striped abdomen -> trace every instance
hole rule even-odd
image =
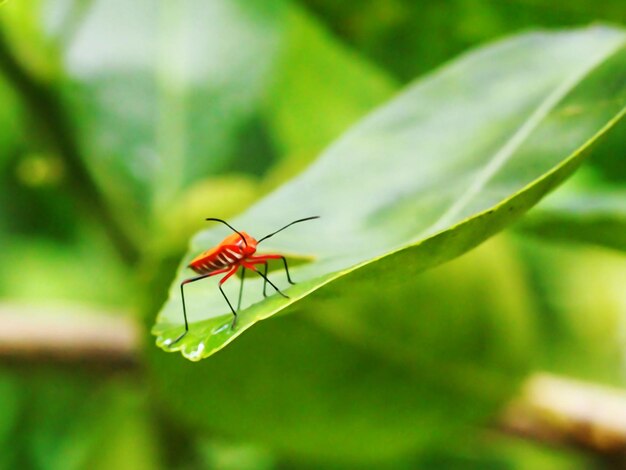
[[[244,256],[244,255],[239,247],[230,245],[232,246],[220,246],[203,253],[189,263],[189,267],[199,274],[205,274],[232,266],[239,262]]]

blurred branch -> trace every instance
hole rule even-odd
[[[510,404],[503,414],[500,423],[500,428],[507,432],[551,444],[572,446],[601,455],[613,462],[618,462],[619,468],[624,464],[626,456],[626,394],[624,390],[541,373],[533,375],[524,385],[521,396]]]
[[[626,454],[626,391],[542,373],[530,377],[526,382],[519,397],[512,401],[500,417],[498,430],[544,443],[577,448],[620,466]],[[113,314],[72,305],[44,306],[9,304],[0,304],[0,358],[21,361],[35,360],[91,363],[125,367],[138,365],[141,329],[137,322],[127,315]]]
[[[36,359],[81,362],[87,361],[118,364],[127,366],[137,363],[140,334],[139,325],[128,315],[114,314],[71,305],[46,306],[32,305],[0,304],[0,357],[18,359]]]
[[[54,150],[63,160],[67,169],[69,185],[77,203],[89,217],[93,217],[101,224],[123,260],[130,265],[135,264],[139,258],[139,249],[111,211],[106,201],[99,191],[96,183],[85,164],[78,145],[74,138],[74,130],[54,87],[50,84],[41,82],[28,73],[11,50],[6,38],[0,29],[0,71],[15,88],[32,118]]]

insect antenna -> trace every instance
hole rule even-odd
[[[320,216],[311,216],[313,217],[302,218],[304,219],[299,219],[290,223],[276,231],[269,234],[263,237],[257,241],[257,244],[266,239],[271,237],[294,224],[306,221],[320,218]]]
[[[246,247],[247,246],[248,246],[247,242],[244,236],[237,230],[225,221],[221,219],[215,218],[206,218],[206,221],[214,221],[222,223],[229,227],[232,230],[238,234],[241,238]]]

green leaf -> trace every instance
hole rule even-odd
[[[58,21],[67,13],[68,5],[58,6],[53,12],[48,9],[49,19],[55,18],[42,26],[46,0],[35,0],[31,2],[9,2],[0,9],[0,26],[4,40],[8,42],[15,53],[20,63],[31,75],[35,76],[40,80],[47,79],[57,74],[59,70],[59,55],[55,44],[58,39],[59,30],[54,27],[53,23]]]
[[[593,244],[619,250],[626,251],[626,190],[621,186],[606,184],[600,184],[596,181],[588,181],[577,176],[547,198],[524,218],[517,227],[522,232],[547,239]],[[615,154],[615,160],[619,159]]]
[[[18,382],[12,375],[6,374],[4,369],[0,369],[0,412],[4,418],[0,422],[0,444],[5,451],[0,457],[0,467],[5,468],[11,468],[9,462],[15,458],[15,450],[10,444],[15,441],[15,432],[19,422],[23,406]]]
[[[626,120],[622,120],[604,137],[594,152],[593,157],[584,165],[591,167],[590,169],[593,173],[594,186],[619,186],[623,187],[626,183],[626,166],[623,159],[623,143],[626,139]]]
[[[621,325],[626,297],[623,286],[626,282],[626,260],[622,253],[588,246],[559,243],[544,243],[542,239],[535,237],[515,237],[515,244],[524,261],[524,270],[536,297],[534,304],[534,329],[539,347],[534,350],[537,354],[536,369],[589,381],[619,386],[623,385],[624,371],[619,358],[623,355],[623,339]],[[579,357],[573,362],[572,357]]]
[[[322,28],[308,15],[296,8],[291,8],[286,22],[288,28],[285,36],[285,45],[266,107],[267,119],[281,148],[290,160],[298,160],[301,165],[307,163],[351,125],[374,107],[389,98],[397,87],[389,77],[340,43]]]
[[[153,331],[161,348],[180,351],[190,360],[199,360],[222,348],[255,323],[285,309],[302,308],[315,301],[331,300],[359,284],[405,278],[462,254],[519,218],[577,168],[599,137],[624,116],[626,97],[626,36],[620,30],[596,27],[567,32],[526,34],[482,48],[455,61],[411,87],[349,131],[320,157],[306,172],[256,205],[232,224],[259,237],[294,219],[317,214],[323,219],[294,227],[264,244],[263,251],[290,253],[311,261],[293,269],[293,278],[300,282],[287,290],[286,280],[277,273],[273,279],[291,298],[287,300],[275,295],[262,302],[260,298],[261,282],[253,278],[248,282],[237,327],[231,330],[229,310],[215,285],[194,285],[186,291],[191,328],[184,340],[169,346],[183,330],[179,283],[190,274],[183,269],[195,254],[220,242],[227,233],[222,227],[207,229],[194,238]],[[230,283],[229,297],[236,296],[236,283]]]
[[[137,219],[147,225],[151,216],[168,208],[172,199],[180,196],[182,189],[210,174],[225,172],[242,139],[240,134],[259,111],[280,50],[284,19],[282,2],[270,1],[263,11],[250,2],[223,0],[205,2],[97,1],[90,6],[62,55],[68,78],[63,95],[76,130],[76,136],[92,171],[108,198],[130,222]],[[115,35],[110,34],[111,23],[115,23]]]
[[[0,461],[2,468],[34,468],[54,470],[61,469],[65,470],[91,468],[158,468],[156,439],[148,412],[150,411],[145,395],[129,377],[120,376],[110,377],[98,370],[75,366],[66,367],[48,363],[44,366],[33,364],[26,370],[13,371],[7,368],[0,370],[0,409],[4,417],[0,426],[0,443],[4,445]]]
[[[417,2],[413,0],[364,0],[353,2],[338,2],[334,0],[300,0],[312,11],[318,14],[328,27],[352,47],[366,56],[374,63],[395,76],[407,80],[447,60],[466,49],[508,34],[535,28],[539,25],[545,28],[558,28],[573,27],[599,21],[620,24],[626,23],[626,10],[623,6],[623,0],[608,0],[598,3],[581,0],[570,0],[565,2],[514,1],[508,2],[473,0],[452,0],[445,2]]]

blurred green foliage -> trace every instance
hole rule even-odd
[[[350,2],[336,2],[332,0],[303,0],[304,4],[314,12],[341,38],[402,81],[408,81],[475,45],[511,33],[531,29],[576,26],[593,22],[624,24],[626,20],[626,12],[619,1],[607,1],[597,5],[584,0],[545,2],[537,0],[512,0],[505,2],[494,0],[453,0],[431,1],[393,0],[358,0]]]
[[[10,0],[0,3],[0,293],[4,301],[38,302],[63,301],[117,308],[151,322],[162,302],[189,237],[207,216],[231,217],[303,169],[329,143],[403,84],[471,47],[519,30],[587,24],[601,20],[626,24],[622,0],[599,2],[360,0],[346,3],[325,0],[279,1],[202,1]],[[263,324],[214,357],[197,365],[156,349],[147,333],[138,373],[90,365],[81,366],[3,359],[0,375],[0,468],[354,468],[355,463],[382,468],[589,468],[598,463],[569,449],[556,450],[494,434],[484,426],[514,391],[527,370],[546,370],[623,386],[624,259],[620,252],[584,245],[588,242],[623,250],[623,240],[615,235],[623,222],[621,200],[626,172],[623,162],[625,126],[621,125],[599,146],[578,183],[572,180],[572,191],[582,204],[572,207],[566,195],[537,208],[537,225],[522,227],[416,279],[387,286],[373,299],[344,298]],[[428,322],[407,322],[407,329],[376,329],[376,322],[394,322],[403,310],[386,308],[389,297],[398,305],[418,305]],[[128,264],[111,239],[113,231],[137,251],[139,262]],[[41,87],[53,101],[35,104],[23,77]],[[564,217],[577,229],[554,234]],[[76,180],[81,164],[94,181]],[[367,328],[358,328],[353,318],[368,319]],[[12,59],[24,75],[16,77]]]

